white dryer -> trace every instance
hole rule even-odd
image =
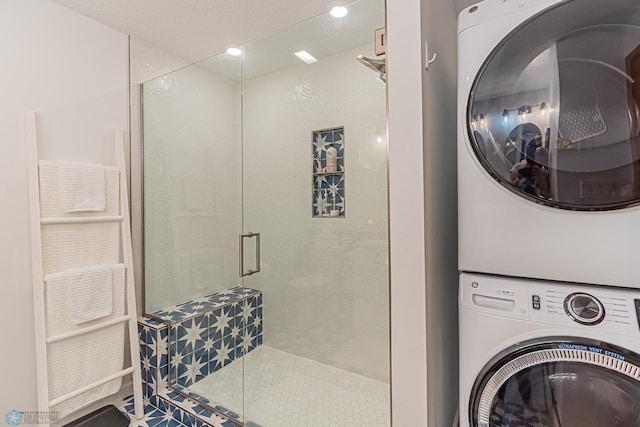
[[[640,292],[636,290],[593,286],[569,285],[521,279],[510,279],[484,275],[462,274],[460,282],[460,427],[640,427],[640,329],[638,319],[640,308]]]
[[[640,8],[637,0],[486,0],[464,10],[459,15],[458,44],[458,107],[459,267],[461,271],[640,288]]]

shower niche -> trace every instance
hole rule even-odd
[[[345,172],[344,127],[335,127],[327,129],[312,131],[312,218],[345,218]]]

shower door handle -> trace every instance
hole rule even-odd
[[[240,249],[240,277],[249,276],[254,274],[260,272],[260,233],[254,233],[250,232],[245,234],[241,234],[239,243]],[[255,269],[249,269],[245,272],[244,263],[244,238],[255,238]]]

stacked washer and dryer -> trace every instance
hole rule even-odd
[[[460,425],[476,427],[640,427],[640,3],[636,0],[485,0],[462,11],[459,17],[458,144],[460,311]]]

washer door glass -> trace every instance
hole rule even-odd
[[[603,343],[575,344],[565,344],[534,345],[515,356],[504,359],[493,365],[476,385],[471,407],[473,426],[490,427],[565,427],[569,426],[592,427],[612,426],[621,427],[640,427],[640,385],[637,358]]]
[[[505,187],[529,200],[560,208],[576,210],[603,210],[620,208],[638,203],[640,199],[640,10],[637,0],[573,0],[562,2],[540,13],[517,28],[493,51],[482,67],[474,83],[468,105],[468,134],[477,157],[489,173]]]

